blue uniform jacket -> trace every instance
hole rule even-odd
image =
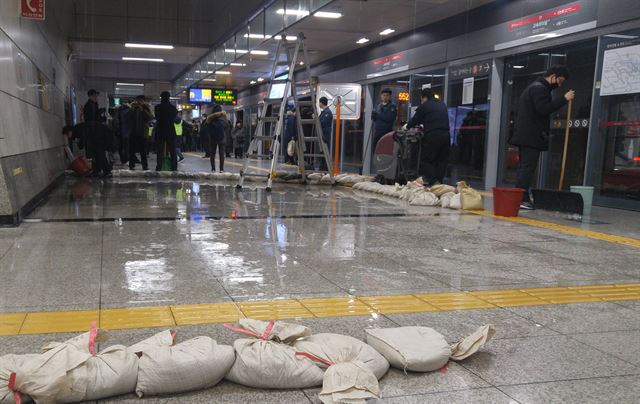
[[[397,115],[397,106],[392,102],[390,102],[385,105],[381,103],[378,104],[375,110],[375,133],[376,137],[380,137],[387,133],[391,132],[393,129],[393,125],[396,119]]]
[[[329,107],[326,107],[321,113],[319,117],[320,124],[322,129],[323,139],[326,144],[329,145],[331,144],[332,128],[333,119],[333,115]]]

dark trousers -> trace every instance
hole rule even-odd
[[[420,172],[422,176],[424,184],[432,185],[438,182],[443,184],[449,157],[450,145],[450,137],[449,132],[440,130],[426,134],[422,140],[421,151]]]
[[[162,161],[168,151],[170,155],[171,167],[171,171],[177,171],[177,160],[176,145],[176,141],[175,137],[170,137],[168,138],[159,138],[157,142],[157,158],[156,171],[160,171],[162,166]]]
[[[140,159],[142,166],[143,171],[148,169],[147,152],[146,141],[144,137],[138,136],[131,136],[129,139],[128,151],[129,157],[129,167],[132,171],[135,167],[136,158],[135,154],[136,152],[140,153]]]
[[[519,146],[519,164],[517,172],[517,177],[516,188],[520,188],[526,191],[523,195],[523,202],[531,202],[529,192],[537,168],[540,155],[540,150],[524,146]]]
[[[106,152],[104,148],[94,146],[91,151],[92,161],[92,166],[93,172],[96,176],[100,173],[105,174],[109,174],[111,171],[111,167],[108,161],[106,156]]]
[[[216,148],[218,151],[220,162],[220,171],[224,171],[225,148],[225,144],[224,140],[218,141],[211,139],[209,151],[210,153],[211,171],[215,171],[215,162]]]

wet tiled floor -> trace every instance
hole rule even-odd
[[[121,178],[102,180],[67,178],[18,229],[0,229],[0,313],[81,311],[79,321],[105,309],[213,303],[239,303],[261,300],[319,299],[318,311],[329,297],[403,295],[584,285],[640,283],[639,248],[482,216],[437,208],[411,207],[400,201],[338,187],[277,184],[270,195],[256,182],[238,193],[232,183],[215,183],[169,179]],[[301,316],[287,320],[309,326],[313,332],[336,332],[364,339],[364,328],[421,325],[434,327],[452,343],[485,323],[495,323],[498,335],[475,356],[449,366],[446,372],[407,374],[393,370],[381,380],[382,403],[635,403],[640,393],[640,302],[612,300],[574,304],[551,304],[430,312],[422,300],[422,312],[393,314],[365,310],[355,316]],[[317,389],[265,392],[224,382],[213,388],[176,397],[148,398],[142,402],[300,403],[317,402]],[[0,354],[34,352],[46,341],[63,339],[72,334],[38,334],[37,322],[33,334],[0,336]],[[207,334],[222,343],[232,343],[236,336],[218,324],[177,326],[179,340]],[[595,209],[596,219],[611,223],[625,222],[619,235],[635,238],[640,228],[637,213]],[[112,330],[110,343],[132,344],[157,330],[136,328]],[[184,167],[199,171],[208,162],[191,156]],[[139,402],[133,395],[109,400],[113,402]],[[616,226],[589,229],[616,234]],[[546,220],[539,212],[535,218]]]

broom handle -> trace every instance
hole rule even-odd
[[[562,160],[560,177],[558,189],[560,192],[563,188],[564,184],[565,171],[566,163],[568,148],[570,127],[572,108],[572,101],[574,100],[569,100],[568,103],[564,140],[563,155]]]

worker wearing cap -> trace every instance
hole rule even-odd
[[[381,95],[381,101],[372,113],[372,119],[374,122],[374,146],[379,141],[381,137],[393,130],[393,126],[397,116],[397,107],[391,99],[392,95],[392,91],[387,88],[382,90]]]

